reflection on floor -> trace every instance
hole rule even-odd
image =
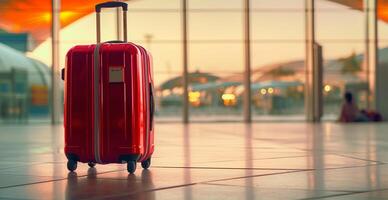
[[[125,165],[99,165],[94,169],[89,169],[86,164],[80,164],[76,173],[69,173],[65,165],[66,159],[63,153],[63,131],[61,126],[52,127],[47,125],[11,126],[0,126],[0,199],[166,199],[307,199],[311,198],[346,199],[388,199],[388,124],[351,124],[347,125],[337,124],[275,123],[258,123],[250,125],[239,123],[205,123],[185,126],[181,124],[157,124],[156,149],[150,170],[143,171],[139,168],[135,175],[128,175]]]

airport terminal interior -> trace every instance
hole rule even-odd
[[[0,0],[0,199],[250,199],[388,199],[388,86],[386,82],[388,75],[388,0],[117,0],[108,5],[128,6],[126,16],[121,8],[104,8],[96,19],[95,6],[109,0],[90,0],[81,4],[75,0]],[[101,36],[101,46],[88,46],[97,49],[92,56],[109,51],[97,51],[102,46],[141,45],[147,52],[138,47],[139,55],[129,59],[139,59],[145,69],[152,65],[152,79],[144,74],[145,79],[154,81],[144,86],[144,94],[131,96],[131,102],[124,98],[125,109],[110,111],[110,104],[121,104],[122,93],[133,94],[142,84],[128,86],[127,80],[135,81],[138,74],[117,70],[127,64],[109,66],[109,75],[99,74],[97,66],[114,53],[78,65],[82,67],[94,66],[93,70],[80,72],[73,52],[82,45],[97,44],[97,35]],[[112,164],[107,158],[115,149],[137,151],[145,149],[139,156],[121,155]],[[120,134],[126,135],[120,144],[130,141],[127,146],[113,147]],[[121,84],[129,90],[116,90],[108,97],[109,88],[116,88]],[[132,161],[139,161],[135,172],[131,173]],[[153,137],[154,150],[150,160],[144,159],[151,151]],[[94,82],[99,75],[109,81]],[[73,138],[86,140],[73,145]],[[150,161],[150,167],[145,169],[145,161]],[[131,43],[115,44],[126,39]],[[82,91],[76,100],[75,90]],[[75,154],[74,149],[81,150],[80,156]],[[101,85],[92,90],[91,84]],[[86,106],[77,105],[82,100]],[[78,80],[79,85],[70,85]]]

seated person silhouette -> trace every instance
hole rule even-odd
[[[369,121],[368,117],[362,114],[358,108],[357,104],[354,101],[354,99],[352,93],[348,92],[346,92],[344,96],[345,100],[342,106],[340,116],[338,120],[340,122],[364,122]]]

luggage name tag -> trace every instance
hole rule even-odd
[[[111,67],[113,66],[109,67],[109,83],[119,83],[124,82],[123,79],[123,68],[121,67]]]

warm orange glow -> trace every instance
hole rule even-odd
[[[16,24],[12,24],[11,27],[11,29],[15,31],[16,32],[21,32],[22,28],[20,25]]]
[[[199,106],[200,104],[200,92],[197,91],[195,92],[190,91],[188,97],[189,95],[189,101],[191,104],[191,105],[195,106]]]
[[[17,33],[26,32],[31,33],[37,44],[41,43],[50,36],[51,18],[51,5],[50,1],[32,0],[20,0],[16,1],[0,1],[0,28],[13,33]],[[60,12],[61,27],[64,27],[94,11],[94,5],[98,3],[104,2],[107,0],[94,0],[82,1],[82,2],[74,0],[61,1],[61,14]]]
[[[325,93],[326,92],[330,92],[332,89],[333,88],[329,85],[325,85],[324,88]]]
[[[274,93],[274,89],[273,88],[269,88],[268,91],[269,94],[273,94]]]
[[[61,23],[65,23],[68,22],[77,17],[77,13],[72,11],[61,11],[60,15]]]
[[[51,13],[49,12],[45,12],[43,13],[42,14],[42,20],[45,22],[51,22]]]
[[[31,88],[31,99],[32,105],[39,106],[44,106],[48,105],[48,89],[46,85],[32,85]]]
[[[236,97],[234,94],[230,94],[226,93],[222,95],[223,104],[226,106],[235,106],[237,104]]]
[[[379,6],[378,11],[378,15],[380,19],[386,22],[388,22],[388,14],[387,9],[388,11],[388,5],[383,5],[385,6]]]
[[[263,95],[267,94],[267,90],[266,89],[262,89],[261,88],[260,93]]]

